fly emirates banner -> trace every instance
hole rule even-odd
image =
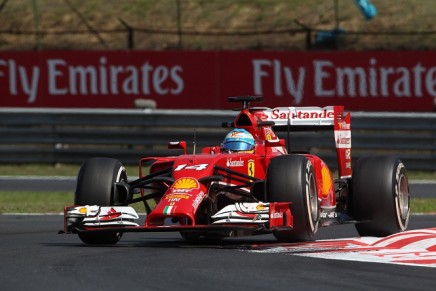
[[[225,109],[235,107],[227,102],[228,96],[255,95],[264,96],[264,102],[260,106],[272,107],[285,106],[313,106],[344,105],[347,110],[386,111],[433,111],[436,94],[436,52],[285,52],[269,51],[263,52],[233,51],[219,52],[205,51],[167,52],[145,51],[47,51],[41,52],[0,52],[0,107],[11,107],[133,108],[135,99],[154,99],[158,108],[193,109]]]

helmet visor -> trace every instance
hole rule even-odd
[[[253,145],[250,144],[242,141],[229,141],[223,143],[223,148],[233,151],[246,151],[251,150],[253,149]]]

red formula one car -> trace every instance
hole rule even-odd
[[[203,148],[200,153],[186,154],[186,142],[170,142],[169,148],[183,149],[185,153],[179,156],[143,158],[140,162],[139,179],[129,181],[121,161],[108,158],[91,158],[81,166],[78,176],[74,206],[65,207],[64,223],[65,233],[77,233],[83,242],[91,244],[113,244],[118,242],[124,232],[176,231],[189,240],[272,233],[278,240],[288,242],[314,240],[318,227],[346,223],[354,223],[360,235],[383,236],[406,230],[409,219],[409,189],[405,166],[399,159],[389,156],[364,157],[358,160],[352,171],[351,160],[351,133],[350,114],[344,114],[342,106],[306,107],[250,108],[250,102],[262,101],[261,97],[230,97],[228,101],[242,103],[242,108],[234,121],[223,123],[224,127],[233,128],[221,145]],[[338,178],[334,179],[331,170],[321,158],[309,153],[293,153],[277,135],[274,131],[318,130],[331,129],[334,133],[338,164]],[[146,214],[145,222],[140,223],[138,213],[130,205],[134,203],[143,203]],[[149,165],[148,175],[142,173],[145,165]]]

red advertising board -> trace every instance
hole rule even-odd
[[[262,106],[272,107],[281,106],[313,106],[344,105],[347,110],[386,111],[433,111],[433,101],[436,96],[436,52],[305,52],[253,51],[199,52],[195,51],[179,52],[133,51],[49,51],[45,52],[0,52],[0,107],[55,107],[96,108],[133,108],[135,99],[154,99],[158,108],[195,109],[228,109],[227,96],[262,95],[266,99]]]

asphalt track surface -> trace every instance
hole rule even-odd
[[[436,268],[347,261],[339,261],[304,257],[281,253],[257,253],[248,251],[255,245],[276,244],[272,235],[226,239],[216,243],[193,244],[183,241],[177,233],[127,233],[116,246],[88,246],[83,244],[76,235],[56,234],[62,227],[62,215],[0,215],[0,290],[142,290],[334,290],[435,290],[436,282]],[[327,239],[357,237],[357,232],[352,224],[319,229],[317,239]],[[411,217],[409,229],[422,229],[436,226],[436,217],[419,215]]]
[[[60,235],[56,233],[63,228],[62,217],[58,215],[41,216],[29,215],[0,215],[0,290],[117,290],[127,288],[131,290],[293,290],[301,289],[306,290],[320,289],[325,290],[362,290],[366,289],[379,290],[435,290],[436,282],[436,268],[427,268],[411,266],[320,259],[296,256],[288,253],[254,253],[249,251],[253,246],[277,244],[272,235],[226,239],[218,243],[193,244],[183,241],[177,233],[127,233],[116,246],[85,246],[76,235]],[[0,191],[74,191],[76,178],[70,177],[28,178],[0,177]],[[317,239],[329,239],[358,237],[353,224],[320,229]],[[435,183],[411,183],[411,192],[414,197],[436,197]],[[436,216],[412,216],[409,229],[418,229],[436,227]]]

